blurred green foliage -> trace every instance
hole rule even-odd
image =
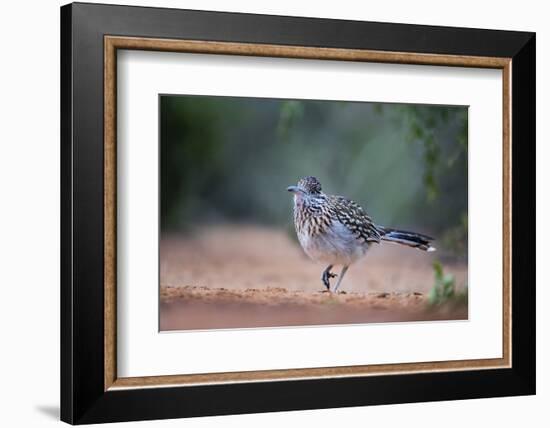
[[[292,127],[297,124],[302,117],[304,112],[304,103],[300,101],[294,100],[289,100],[287,101],[282,101],[280,107],[279,119],[277,129],[278,134],[279,138],[283,141],[289,141],[291,135]]]
[[[448,108],[435,108],[431,106],[402,105],[400,109],[405,118],[409,129],[408,136],[409,142],[422,144],[424,148],[424,164],[425,168],[423,177],[428,199],[433,202],[439,194],[440,190],[436,176],[439,167],[451,169],[463,155],[467,154],[467,109],[462,109],[455,112],[460,128],[456,136],[456,145],[449,147],[444,146],[439,142],[446,137],[444,133],[449,123],[450,117]],[[446,153],[441,153],[446,149]]]
[[[435,279],[435,283],[430,292],[428,296],[429,303],[433,305],[436,304],[440,304],[449,300],[453,298],[455,294],[455,280],[453,274],[444,274],[442,264],[436,260],[433,265]]]
[[[467,303],[467,286],[464,291],[458,292],[456,290],[455,283],[455,279],[453,275],[449,273],[444,273],[442,264],[436,260],[433,264],[435,282],[428,295],[428,301],[431,306],[449,303],[454,303],[458,304],[463,303]]]
[[[325,192],[347,196],[359,202],[380,225],[408,228],[434,235],[444,248],[456,255],[466,257],[468,200],[467,163],[468,128],[466,107],[368,103],[364,102],[314,101],[198,96],[160,96],[161,192],[161,227],[163,231],[184,231],[196,224],[223,222],[265,224],[287,228],[292,221],[292,201],[285,189],[303,176],[312,175],[319,177]]]

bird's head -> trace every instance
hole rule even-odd
[[[298,181],[297,185],[290,186],[286,189],[290,192],[292,192],[297,200],[313,198],[315,198],[322,195],[322,191],[321,184],[317,178],[312,176],[308,176],[303,178]]]

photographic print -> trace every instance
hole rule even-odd
[[[165,94],[159,96],[160,134],[160,331],[331,325],[468,319],[468,106],[399,104],[319,100],[301,100]]]

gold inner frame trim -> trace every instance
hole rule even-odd
[[[104,36],[104,330],[104,390],[151,387],[188,386],[210,384],[292,380],[319,378],[355,377],[378,375],[506,368],[511,366],[512,357],[511,352],[511,190],[512,180],[511,145],[511,58],[506,58],[377,51],[366,50],[242,43],[110,36]],[[116,190],[117,186],[116,153],[116,125],[117,49],[139,50],[288,58],[408,64],[486,68],[501,69],[503,85],[503,294],[503,322],[502,327],[503,341],[502,358],[411,363],[271,370],[121,378],[117,377],[116,356],[116,226]]]

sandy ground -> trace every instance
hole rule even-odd
[[[323,292],[320,276],[325,267],[308,260],[299,246],[284,231],[258,227],[227,226],[203,229],[188,236],[162,236],[160,252],[160,302],[160,329],[168,330],[263,327],[355,323],[463,319],[467,319],[467,306],[428,308],[427,295],[434,283],[432,263],[439,253],[428,253],[392,244],[375,245],[364,259],[353,265],[346,275],[340,288],[344,293],[336,295]],[[454,273],[458,288],[465,286],[468,268],[464,262],[444,265],[446,272]]]

